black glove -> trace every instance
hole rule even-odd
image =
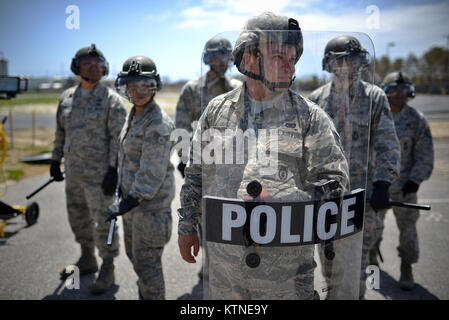
[[[177,167],[177,168],[180,172],[183,178],[185,177],[185,173],[184,172],[186,165],[187,164],[185,164],[181,161]]]
[[[419,184],[416,184],[415,182],[408,180],[403,186],[402,191],[404,196],[409,193],[413,193],[417,192],[419,188]]]
[[[119,216],[124,214],[128,212],[134,208],[139,205],[139,204],[138,200],[133,197],[129,195],[124,199],[120,200],[118,207],[116,211],[111,210],[111,207],[108,208],[108,216],[105,222],[108,222],[112,220],[117,218]]]
[[[50,175],[55,181],[59,182],[64,180],[64,178],[60,169],[60,162],[55,160],[53,160],[51,161],[50,170]]]
[[[102,184],[102,188],[103,192],[104,195],[109,196],[113,195],[114,192],[117,184],[117,179],[118,177],[116,168],[109,166],[107,172],[104,177]]]
[[[392,208],[389,204],[390,199],[389,190],[390,183],[383,181],[378,181],[373,184],[373,191],[371,197],[370,203],[372,207],[376,212],[380,210],[385,209]]]

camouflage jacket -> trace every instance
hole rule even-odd
[[[430,177],[433,169],[434,158],[433,141],[429,126],[423,115],[419,111],[407,105],[400,111],[393,113],[396,130],[401,146],[401,169],[399,179],[394,182],[391,188],[391,192],[399,192],[406,181],[410,180],[418,184]]]
[[[172,141],[170,141],[170,134],[174,128],[174,124],[167,114],[154,101],[149,104],[139,113],[135,115],[135,107],[132,108],[120,135],[119,169],[119,182],[123,198],[129,195],[139,200],[141,208],[154,210],[169,208],[174,195],[174,182],[173,167],[170,161],[170,153],[172,146]]]
[[[176,128],[188,130],[187,131],[192,133],[192,123],[198,120],[206,107],[212,98],[234,89],[242,83],[236,79],[231,79],[225,75],[221,82],[219,78],[212,79],[208,78],[207,74],[195,80],[192,80],[185,84],[181,92],[176,108],[176,121],[175,119]]]
[[[64,157],[66,170],[69,174],[75,175],[100,184],[109,166],[117,167],[118,144],[118,138],[126,117],[125,105],[120,96],[111,89],[100,83],[84,97],[81,96],[81,86],[76,86],[65,90],[60,97],[56,118],[56,129],[52,159],[59,161]]]
[[[302,200],[315,198],[315,190],[331,180],[336,180],[340,190],[347,188],[349,180],[347,163],[340,145],[338,135],[331,120],[320,108],[291,90],[285,91],[264,108],[262,113],[252,119],[248,110],[248,98],[244,84],[232,91],[214,98],[209,104],[201,117],[193,138],[189,161],[186,168],[185,182],[181,191],[181,207],[178,211],[179,217],[178,234],[195,234],[195,225],[201,222],[201,198],[206,195],[230,198],[241,198],[246,194],[245,189],[248,182],[256,178],[273,197],[283,200]],[[230,133],[240,130],[244,132],[254,127],[258,128],[258,138],[255,144],[248,143],[245,152],[250,145],[255,145],[257,149],[267,146],[266,150],[272,152],[276,142],[274,170],[269,170],[263,161],[259,161],[246,154],[243,162],[239,164],[216,164],[198,163],[195,157],[198,150],[195,145],[205,133],[212,131],[224,138],[235,139]],[[278,136],[269,136],[266,141],[259,139],[262,133],[261,129],[274,130]],[[200,149],[204,150],[204,142],[203,138]]]
[[[386,95],[380,88],[360,80],[357,85],[346,91],[342,94],[337,92],[331,82],[315,90],[309,97],[313,101],[323,108],[332,119],[342,139],[342,144],[350,166],[351,189],[364,188],[366,180],[367,198],[371,193],[372,183],[378,181],[385,181],[391,183],[399,176],[400,158],[400,145],[395,130],[393,118]],[[370,115],[370,104],[372,106]]]

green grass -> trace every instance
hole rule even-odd
[[[11,106],[9,105],[15,106],[19,105],[40,104],[58,104],[59,98],[59,93],[41,93],[43,94],[35,93],[28,93],[26,94],[21,94],[9,100],[0,100],[0,106]]]
[[[13,107],[14,112],[31,112],[36,104],[46,104],[49,110],[43,110],[44,106],[40,106],[40,113],[51,113],[55,112],[59,101],[59,93],[27,93],[19,95],[15,98],[8,100],[0,100],[0,108],[9,106]],[[162,92],[157,95],[155,99],[162,109],[169,114],[175,114],[176,110],[176,106],[179,96],[176,92]],[[128,111],[131,109],[132,105],[127,99],[124,99]]]
[[[19,169],[13,170],[8,170],[8,169],[6,170],[7,176],[7,180],[10,180],[19,181],[24,177],[25,173],[24,171]]]

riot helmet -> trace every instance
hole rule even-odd
[[[387,76],[386,75],[381,85],[383,89],[387,95],[392,90],[398,87],[401,87],[406,89],[408,98],[414,98],[416,94],[414,86],[409,76],[405,73],[401,71],[390,72]]]
[[[367,50],[362,47],[358,39],[352,36],[341,36],[334,38],[327,43],[322,61],[322,69],[339,76],[346,76],[351,79],[360,75],[363,68],[369,65],[369,54]]]
[[[156,91],[161,90],[162,84],[155,63],[147,57],[143,56],[135,56],[126,60],[123,65],[122,70],[118,75],[115,82],[115,86],[118,92],[129,99],[133,103],[138,104],[138,101],[146,100],[151,101]],[[152,98],[148,100],[149,96]]]
[[[109,69],[108,63],[106,60],[102,52],[96,48],[95,44],[91,44],[91,46],[82,48],[77,51],[75,55],[72,59],[71,66],[71,70],[75,75],[79,75],[84,79],[90,82],[96,82],[100,80],[102,76],[108,75]]]
[[[223,56],[227,58],[231,61],[233,60],[232,51],[232,47],[231,43],[227,39],[219,37],[215,38],[213,38],[207,41],[204,48],[203,57],[203,61],[207,66],[209,63],[211,58],[215,56]]]
[[[275,82],[267,80],[267,75],[264,66],[264,57],[260,49],[277,46],[292,46],[295,50],[294,64],[296,64],[301,56],[303,51],[303,37],[297,20],[284,16],[280,16],[270,12],[266,12],[249,19],[237,39],[232,53],[234,57],[234,63],[241,73],[253,79],[262,81],[267,88],[273,91],[277,88],[288,88],[293,83],[294,77],[287,82]],[[245,52],[259,56],[259,75],[246,69],[242,63],[243,56]]]

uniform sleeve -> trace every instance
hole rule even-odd
[[[421,121],[417,131],[416,139],[413,154],[415,160],[410,173],[409,179],[419,184],[423,181],[429,178],[433,170],[434,158],[434,154],[433,141],[431,133],[429,126],[427,122],[424,118],[420,118]]]
[[[122,99],[117,95],[113,95],[110,99],[111,103],[109,109],[108,121],[107,125],[109,136],[109,166],[117,168],[117,160],[119,148],[119,136],[123,126],[126,120],[126,110],[125,105]]]
[[[190,111],[189,113],[189,108],[192,108],[191,103],[191,90],[189,86],[185,85],[180,95],[179,99],[177,103],[176,110],[175,125],[177,129],[184,129],[190,132],[192,131],[191,124],[192,121]]]
[[[376,96],[373,97],[373,111],[371,123],[371,142],[373,145],[375,155],[369,155],[370,157],[374,156],[375,160],[374,165],[373,178],[372,182],[381,181],[385,181],[391,183],[399,177],[400,171],[401,153],[400,144],[396,132],[393,118],[387,97],[383,92],[378,92]]]
[[[160,123],[156,128],[150,126],[146,129],[142,146],[139,166],[139,170],[136,172],[134,181],[128,194],[140,201],[153,199],[157,193],[165,179],[167,169],[170,159],[170,153],[172,145],[172,141],[170,141],[170,135],[171,131],[170,126],[164,123]]]
[[[197,233],[195,226],[199,224],[201,220],[202,209],[201,205],[202,197],[202,180],[201,151],[203,148],[201,141],[202,132],[207,129],[206,120],[206,116],[207,112],[205,111],[200,118],[199,122],[193,135],[192,142],[190,148],[190,153],[189,160],[186,166],[184,183],[181,189],[180,200],[181,208],[178,209],[179,222],[178,223],[178,234],[184,235],[195,234]],[[194,144],[201,145],[200,151],[199,149],[193,147]]]
[[[345,191],[349,189],[349,173],[348,164],[344,155],[340,142],[340,138],[331,120],[324,111],[317,107],[312,111],[304,145],[304,162],[305,172],[304,187],[306,192],[313,195],[315,194],[316,188],[331,180],[336,180],[339,184],[338,190],[334,189],[336,191]]]
[[[62,110],[61,105],[62,98],[60,98],[57,110],[56,117],[56,127],[54,143],[54,147],[52,153],[52,160],[55,160],[60,162],[64,155],[63,149],[65,141],[65,130],[62,122],[61,111]]]

